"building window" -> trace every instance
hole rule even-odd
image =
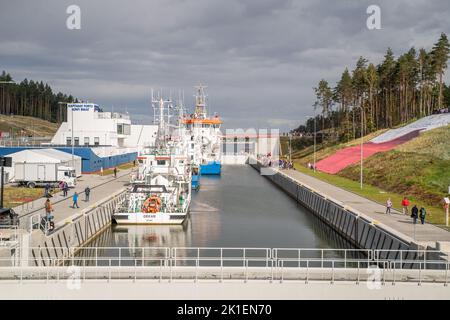
[[[131,126],[128,124],[117,124],[117,134],[130,135],[131,130]]]
[[[99,145],[99,137],[94,137],[94,145],[97,146]]]
[[[75,146],[79,146],[79,137],[74,137],[74,144]]]
[[[90,137],[84,137],[84,144],[85,146],[89,146],[90,143],[89,138]]]
[[[71,142],[71,137],[67,137],[66,140],[66,144],[67,146],[71,146],[72,140]]]

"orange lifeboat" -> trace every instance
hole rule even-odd
[[[154,196],[150,196],[152,197],[147,198],[143,204],[142,208],[142,212],[147,213],[157,213],[159,210],[161,205],[161,201],[159,197]]]

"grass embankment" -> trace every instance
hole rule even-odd
[[[12,132],[15,137],[16,135],[23,136],[34,136],[38,137],[53,136],[56,132],[59,126],[59,124],[47,121],[37,118],[25,116],[15,116],[0,115],[0,131],[5,132]]]
[[[447,127],[431,130],[422,134],[417,138],[390,151],[377,154],[365,160],[363,174],[365,183],[361,191],[360,186],[360,168],[358,164],[347,167],[336,175],[332,175],[324,173],[311,171],[306,168],[306,164],[313,161],[313,155],[309,154],[296,160],[296,166],[298,170],[355,193],[377,202],[384,203],[390,197],[396,209],[401,210],[400,202],[405,194],[413,204],[427,208],[428,215],[427,220],[435,224],[445,224],[445,214],[440,202],[446,194],[450,181],[450,126]],[[317,152],[317,161],[330,155],[349,144],[341,144],[341,145],[325,148]],[[370,140],[375,135],[372,135],[363,140]],[[352,144],[358,144],[357,139]]]
[[[4,192],[4,207],[8,208],[11,207],[15,207],[27,202],[29,202],[37,199],[43,197],[44,193],[44,188],[37,188],[15,187],[5,187]]]

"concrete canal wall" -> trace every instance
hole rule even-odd
[[[46,235],[39,229],[33,231],[30,236],[28,248],[22,244],[21,256],[19,260],[21,265],[26,264],[32,266],[47,266],[51,263],[55,264],[58,260],[71,256],[80,248],[87,244],[104,230],[110,226],[111,222],[111,216],[116,205],[123,198],[125,189],[122,189],[108,197],[97,202],[80,213],[61,222],[55,226],[55,231],[48,235]]]
[[[393,230],[376,222],[362,213],[355,210],[347,206],[343,206],[336,200],[293,179],[279,171],[269,168],[262,167],[259,163],[248,163],[259,172],[264,169],[263,175],[303,206],[310,210],[317,217],[358,248],[374,250],[387,250],[381,252],[381,258],[386,259],[396,259],[399,254],[398,250],[411,250],[434,249],[420,246],[406,236],[403,237]],[[407,259],[420,259],[419,253],[413,252],[407,254]],[[430,259],[431,254],[427,254],[427,258]],[[440,259],[435,252],[435,258]]]

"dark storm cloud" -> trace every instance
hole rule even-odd
[[[58,90],[71,93],[78,97],[95,101],[115,110],[127,108],[137,119],[150,121],[151,115],[149,103],[150,87],[164,88],[166,92],[184,90],[187,104],[192,105],[192,86],[199,82],[207,83],[211,109],[222,114],[229,127],[294,127],[313,112],[314,93],[312,89],[321,78],[328,79],[333,86],[345,67],[353,68],[357,58],[362,55],[378,64],[389,45],[397,55],[412,46],[430,48],[441,32],[450,33],[447,17],[450,13],[450,6],[447,0],[360,1],[226,0],[89,1],[85,0],[57,1],[0,1],[0,69],[6,69],[18,79],[29,78],[47,81]],[[382,12],[382,29],[371,31],[366,28],[366,8],[372,4],[380,5]],[[80,5],[82,18],[80,30],[68,30],[65,26],[67,15],[66,8],[72,4]]]

